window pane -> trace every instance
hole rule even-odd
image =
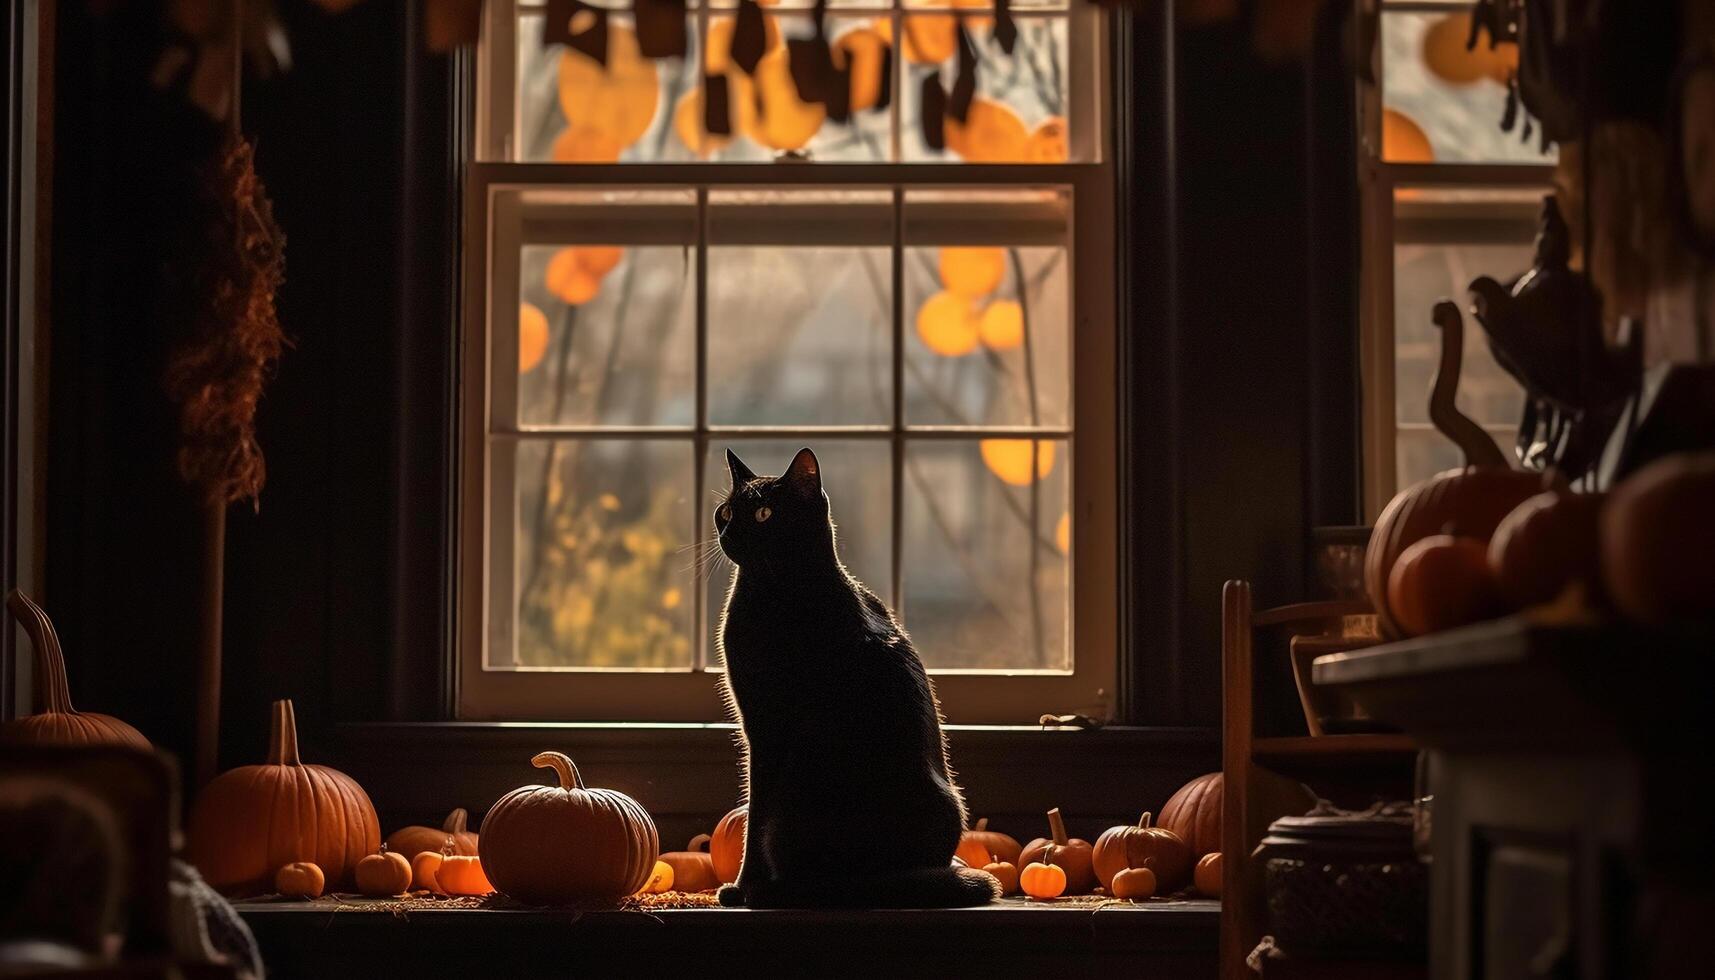
[[[1499,127],[1506,107],[1505,71],[1516,62],[1516,45],[1505,45],[1491,53],[1486,32],[1472,52],[1463,47],[1469,32],[1469,13],[1387,13],[1382,16],[1384,133],[1384,158],[1392,162],[1499,162],[1549,164],[1556,160],[1555,152],[1542,153],[1538,127],[1532,126],[1532,139],[1522,140],[1525,114],[1520,107],[1520,120],[1510,134]]]
[[[904,618],[924,662],[932,668],[1031,669],[1071,669],[1068,487],[1070,468],[1069,447],[1064,440],[915,440],[906,445],[904,484]]]
[[[640,669],[689,669],[692,665],[693,581],[685,548],[692,532],[692,453],[689,441],[552,440],[534,439],[516,443],[515,587],[517,640],[515,662],[506,662],[513,646],[499,641],[490,644],[490,667],[566,667]]]
[[[947,12],[904,15],[907,66],[901,138],[903,160],[912,161],[1007,163],[1059,163],[1068,159],[1068,22],[1062,17],[1015,17],[1018,35],[1013,54],[1006,54],[991,36],[992,18],[985,13],[968,15],[966,24],[978,57],[977,85],[969,118],[962,124],[950,119],[945,124],[946,150],[937,152],[924,144],[921,127],[922,79],[939,70],[943,88],[950,93],[957,74],[956,18]]]
[[[647,59],[640,54],[631,16],[610,12],[607,60],[605,67],[583,53],[561,45],[542,45],[543,17],[537,13],[519,17],[517,29],[517,153],[520,160],[594,163],[649,162],[688,158],[689,154],[673,136],[671,108],[696,85],[695,58]],[[694,18],[687,18],[688,51],[696,52]]]
[[[1430,318],[1435,303],[1451,298],[1465,311],[1464,354],[1456,405],[1481,425],[1516,427],[1524,401],[1521,387],[1495,361],[1480,323],[1469,311],[1469,283],[1484,275],[1506,284],[1531,266],[1540,190],[1467,188],[1452,190],[1422,188],[1399,192],[1395,213],[1394,283],[1395,411],[1400,424],[1428,423],[1427,398],[1439,359],[1442,336]]]
[[[1062,191],[954,190],[911,192],[906,201],[907,248],[904,261],[906,414],[908,424],[1066,427],[1069,423],[1070,317],[1069,264],[1063,236],[1069,202]]]
[[[888,425],[891,420],[891,196],[885,192],[851,191],[779,192],[712,192],[709,212],[708,301],[708,393],[710,422],[717,425]]]
[[[518,335],[518,419],[523,425],[690,425],[694,420],[695,302],[693,252],[686,246],[572,244],[526,246],[520,257],[520,293],[523,298]]]
[[[809,445],[816,452],[837,535],[839,556],[850,572],[885,601],[891,603],[891,447],[885,439],[853,440],[817,439]],[[712,511],[728,490],[730,479],[723,449],[732,448],[757,474],[779,474],[805,444],[802,440],[722,438],[711,439],[705,466],[706,497],[700,535],[713,542]],[[707,607],[708,665],[720,667],[715,643],[733,568],[723,557],[710,562],[705,583]]]

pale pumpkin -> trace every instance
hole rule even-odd
[[[1136,826],[1124,825],[1109,828],[1099,837],[1093,849],[1092,862],[1095,873],[1102,883],[1111,890],[1118,873],[1131,868],[1148,868],[1153,872],[1159,886],[1167,893],[1175,892],[1188,881],[1194,859],[1189,847],[1179,835],[1169,830],[1152,825],[1152,813],[1144,812]]]
[[[324,892],[326,881],[324,872],[315,862],[289,862],[277,869],[273,877],[274,890],[282,896],[313,899],[320,897]]]
[[[1069,837],[1059,807],[1047,812],[1052,837],[1035,839],[1023,849],[1019,861],[1026,866],[1035,863],[1053,864],[1062,869],[1066,876],[1065,891],[1069,894],[1083,894],[1093,890],[1097,880],[1092,867],[1092,846],[1088,841]]]
[[[1193,874],[1194,887],[1202,895],[1213,898],[1221,898],[1223,887],[1223,854],[1217,851],[1205,855],[1198,861]]]
[[[587,788],[572,759],[558,752],[542,752],[531,760],[537,767],[555,770],[558,786],[527,786],[511,791],[494,804],[483,822],[482,866],[496,889],[529,904],[561,904],[611,901],[636,893],[647,881],[659,856],[658,834],[651,817],[635,799],[615,790]]]
[[[999,882],[1001,889],[1001,894],[1006,895],[1017,894],[1020,888],[1020,873],[1016,865],[1009,861],[996,861],[984,865],[981,870],[991,875]]]
[[[438,881],[438,873],[444,862],[446,856],[438,851],[424,851],[418,853],[412,860],[412,888],[423,890],[445,895],[445,891]]]
[[[480,858],[476,856],[450,855],[444,857],[434,874],[434,879],[440,890],[450,895],[486,895],[496,890],[486,875]]]
[[[1615,487],[1601,517],[1600,544],[1606,592],[1618,609],[1633,620],[1658,626],[1681,621],[1715,621],[1715,472],[1715,452],[1669,456],[1645,466]]]
[[[1388,599],[1398,629],[1408,637],[1450,629],[1495,617],[1506,611],[1488,564],[1488,547],[1480,540],[1447,535],[1433,535],[1417,541],[1400,555],[1389,576]]]
[[[1137,867],[1121,870],[1115,875],[1109,887],[1110,893],[1114,898],[1132,900],[1148,898],[1155,894],[1158,882],[1155,872],[1149,867]]]
[[[697,892],[715,889],[722,883],[714,868],[712,856],[708,851],[711,835],[701,834],[691,840],[684,851],[663,853],[659,858],[673,870],[673,888],[685,892]]]
[[[7,597],[6,604],[29,636],[33,647],[35,688],[33,702],[34,713],[0,725],[0,740],[23,743],[77,746],[103,744],[125,746],[147,750],[151,747],[149,741],[129,724],[105,714],[76,711],[71,702],[62,648],[57,633],[43,609],[15,588]]]
[[[1068,876],[1063,867],[1052,863],[1034,862],[1026,866],[1020,875],[1020,887],[1023,892],[1033,898],[1048,899],[1058,897],[1066,892],[1068,885]],[[1049,845],[1049,851],[1053,850],[1055,846]]]
[[[399,895],[409,891],[412,883],[412,869],[410,861],[398,851],[388,850],[384,847],[382,852],[366,856],[359,861],[355,870],[355,879],[358,892],[364,895],[376,897]]]
[[[273,703],[268,754],[263,764],[237,768],[215,778],[199,794],[188,821],[188,855],[209,885],[228,893],[255,894],[267,890],[275,870],[286,863],[312,861],[319,865],[332,887],[350,885],[358,861],[381,848],[381,837],[376,813],[366,793],[351,777],[328,767],[301,763],[292,702],[282,699]]]
[[[737,880],[742,863],[748,812],[747,806],[740,806],[730,811],[718,822],[712,835],[709,847],[714,872],[722,883],[731,883]]]
[[[448,815],[440,828],[421,825],[404,826],[386,837],[387,850],[406,855],[414,855],[423,851],[437,851],[452,855],[471,856],[479,853],[479,835],[467,830],[468,814],[464,808],[455,808]]]
[[[1194,778],[1174,793],[1160,811],[1156,824],[1177,834],[1186,842],[1195,857],[1222,850],[1221,832],[1224,789],[1224,776],[1220,771]]]
[[[1003,862],[1017,864],[1022,853],[1022,847],[1017,840],[1003,833],[988,830],[988,817],[978,819],[972,829],[963,832],[956,854],[964,858],[969,866],[979,868],[990,862]]]

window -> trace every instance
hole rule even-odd
[[[1428,424],[1427,398],[1439,354],[1441,336],[1429,318],[1437,300],[1451,298],[1466,311],[1464,359],[1457,404],[1511,453],[1523,404],[1521,387],[1495,363],[1481,328],[1469,311],[1467,284],[1484,274],[1505,282],[1530,266],[1541,198],[1550,190],[1555,151],[1542,146],[1522,108],[1511,132],[1503,131],[1508,73],[1516,68],[1517,44],[1503,44],[1491,52],[1486,32],[1473,50],[1465,50],[1470,31],[1469,3],[1380,0],[1378,89],[1364,93],[1360,168],[1364,221],[1362,305],[1365,400],[1366,509],[1373,518],[1398,489],[1463,462],[1456,448]]]
[[[778,472],[802,444],[818,451],[846,565],[902,614],[955,722],[1030,722],[1046,710],[1101,712],[1116,673],[1112,173],[1104,158],[1105,52],[1101,12],[1052,0],[1013,4],[1019,38],[1010,56],[990,37],[993,9],[923,0],[830,2],[825,27],[836,58],[850,67],[851,122],[835,123],[794,84],[789,43],[814,36],[812,11],[787,1],[766,8],[766,50],[752,75],[733,64],[734,8],[692,5],[686,14],[687,58],[642,58],[629,5],[608,14],[606,66],[571,48],[541,43],[547,7],[489,3],[479,61],[477,149],[467,188],[458,712],[467,719],[718,721],[716,629],[730,572],[698,561],[730,447],[759,472]],[[954,81],[960,16],[979,54],[975,98],[964,126],[948,120],[945,151],[931,150],[919,125],[925,76]],[[709,125],[705,101],[717,104],[727,92],[728,126]],[[887,38],[904,36],[905,57],[891,58]]]

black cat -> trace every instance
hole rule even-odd
[[[951,777],[934,689],[907,635],[883,602],[848,573],[837,556],[834,530],[815,455],[806,447],[779,478],[758,477],[728,450],[732,487],[714,519],[721,549],[737,565],[720,629],[727,699],[743,733],[749,813],[741,873],[719,896],[723,905],[756,907],[949,907],[983,904],[998,896],[998,882],[985,873],[950,866],[966,817],[963,798]]]

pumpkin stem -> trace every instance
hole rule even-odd
[[[61,645],[50,619],[42,608],[19,590],[13,589],[6,598],[6,606],[18,620],[30,638],[34,653],[34,672],[35,688],[33,700],[33,713],[76,713],[69,696],[69,688]]]
[[[560,788],[565,790],[576,789],[582,790],[586,788],[579,771],[571,759],[563,753],[548,751],[537,754],[532,759],[532,764],[539,768],[553,768],[558,776]]]
[[[1055,844],[1062,847],[1067,846],[1070,840],[1059,808],[1056,807],[1046,812],[1050,825],[1052,837]]]
[[[448,815],[443,824],[443,830],[450,835],[466,832],[468,813],[464,808],[455,808]]]
[[[269,747],[266,764],[297,766],[301,765],[293,705],[289,698],[273,701]]]
[[[1139,829],[1149,829],[1151,826],[1152,816],[1151,812],[1146,811],[1142,815],[1138,823]]]
[[[982,817],[977,820],[973,828],[973,830],[980,832],[986,830],[988,823],[988,818]]]
[[[699,834],[691,839],[688,843],[687,850],[693,852],[707,851],[711,844],[713,838],[708,834]]]

